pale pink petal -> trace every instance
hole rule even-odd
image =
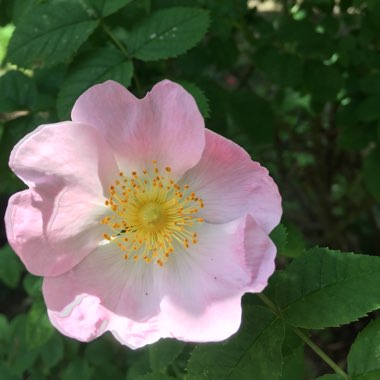
[[[48,309],[49,318],[51,322],[62,334],[81,341],[88,342],[98,337],[108,330],[123,344],[134,349],[153,343],[160,339],[164,335],[163,331],[158,329],[157,317],[145,320],[141,322],[137,322],[125,317],[115,314],[108,310],[101,304],[101,300],[95,296],[83,294],[79,295],[61,311],[57,311]]]
[[[109,146],[102,138],[101,134],[87,125],[71,122],[63,122],[53,124],[43,125],[23,138],[12,150],[9,163],[11,168],[28,186],[47,193],[51,188],[56,186],[60,187],[64,186],[77,187],[88,193],[88,197],[98,198],[118,174],[118,170],[115,159]]]
[[[159,316],[155,316],[141,321],[135,321],[129,318],[114,314],[107,329],[110,331],[119,342],[131,348],[136,349],[155,342],[162,338],[165,338],[170,336],[160,325]]]
[[[105,142],[101,140],[93,128],[75,123],[69,122],[42,126],[27,136],[17,144],[11,154],[10,165],[14,171],[30,188],[11,197],[5,216],[7,235],[10,244],[23,261],[29,271],[37,275],[56,275],[64,272],[74,266],[96,247],[103,238],[100,222],[103,214],[107,211],[103,203],[105,191],[111,180],[117,175],[118,169],[116,163]]]
[[[130,317],[135,320],[143,320],[158,313],[159,307],[159,287],[155,279],[155,273],[158,269],[158,265],[148,265],[142,259],[136,263],[132,260],[124,260],[124,254],[116,244],[108,243],[100,246],[73,268],[60,276],[52,277],[46,277],[44,283],[44,293],[45,299],[50,309],[59,310],[64,306],[72,302],[78,294],[88,294],[98,297],[106,308],[118,314]],[[65,291],[60,297],[56,297],[64,287]]]
[[[100,299],[94,296],[78,295],[75,299],[62,310],[59,312],[53,311],[48,309],[49,318],[52,324],[63,334],[81,341],[87,342],[92,340],[103,334],[106,330],[110,317],[110,312],[100,305]],[[66,289],[62,288],[60,292],[64,293]],[[58,298],[61,295],[57,294]]]
[[[193,191],[204,200],[204,208],[200,213],[209,223],[224,223],[238,218],[249,212],[268,234],[279,222],[282,214],[281,199],[277,186],[269,175],[267,170],[258,163],[251,160],[246,151],[231,141],[207,129],[206,134],[206,145],[200,162],[185,174],[182,183],[188,183]]]
[[[79,97],[72,111],[72,120],[91,125],[103,133],[106,139],[117,154],[122,166],[135,169],[139,169],[151,165],[153,159],[162,167],[170,166],[174,174],[180,175],[199,161],[204,147],[204,121],[193,98],[178,84],[166,80],[159,83],[142,99],[137,99],[127,90],[116,82],[110,81],[92,87]]]
[[[89,341],[108,329],[120,342],[132,348],[136,348],[157,341],[160,337],[167,336],[160,326],[158,318],[160,311],[159,277],[154,273],[159,270],[158,265],[150,265],[142,261],[135,263],[130,260],[125,260],[121,251],[115,244],[109,243],[101,246],[71,270],[57,277],[45,277],[43,285],[43,292],[52,322],[62,333],[80,340]],[[86,303],[77,301],[83,299],[97,304],[97,310],[87,309]],[[77,328],[79,318],[82,328]]]
[[[176,255],[168,265],[170,271],[164,284],[164,298],[161,304],[162,317],[165,322],[165,326],[170,332],[172,336],[185,341],[220,341],[233,334],[239,328],[241,320],[241,297],[246,292],[260,292],[267,283],[268,277],[274,272],[275,247],[265,233],[252,217],[248,216],[239,220],[223,225],[209,225],[199,231],[199,243],[193,247],[190,254]]]
[[[273,244],[253,219],[249,216],[224,225],[205,225],[199,232],[199,242],[188,251],[178,249],[162,268],[152,263],[148,264],[141,260],[136,263],[123,259],[123,254],[116,245],[111,243],[101,246],[72,269],[58,277],[46,277],[43,286],[44,297],[54,324],[65,334],[83,340],[93,339],[103,331],[110,330],[122,343],[134,348],[151,343],[162,337],[173,337],[188,341],[217,341],[225,339],[236,331],[240,325],[241,315],[240,299],[245,292],[262,290],[274,268],[275,249]],[[87,310],[78,300],[89,298],[98,304],[100,319],[94,318],[92,309]],[[82,330],[75,327],[79,318],[82,322]]]

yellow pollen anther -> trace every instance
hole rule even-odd
[[[170,177],[171,169],[170,165],[164,168],[164,174],[159,174],[161,168],[157,165],[157,161],[153,159],[151,168],[144,169],[140,172],[132,170],[131,175],[127,176],[121,171],[114,184],[109,187],[109,197],[104,204],[112,211],[99,222],[110,231],[103,234],[103,238],[110,243],[115,243],[123,253],[122,257],[127,261],[130,257],[135,263],[141,259],[145,263],[155,262],[161,267],[169,260],[171,255],[177,252],[181,255],[181,250],[190,248],[190,244],[197,244],[198,239],[194,229],[197,223],[201,223],[205,220],[197,215],[199,209],[204,207],[203,200],[195,195],[195,192],[189,192],[190,185],[179,185]]]

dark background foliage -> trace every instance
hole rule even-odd
[[[7,166],[10,151],[17,141],[40,124],[68,119],[70,110],[76,98],[91,85],[109,79],[117,80],[141,97],[157,82],[165,78],[181,83],[196,99],[209,128],[239,143],[258,161],[268,168],[278,184],[283,198],[284,216],[281,224],[272,234],[279,251],[277,268],[285,268],[306,249],[316,245],[374,256],[379,252],[380,208],[380,4],[378,0],[279,0],[275,1],[211,0],[81,0],[0,0],[0,146],[0,205],[3,214],[9,196],[24,187]],[[165,340],[144,349],[133,351],[119,345],[108,335],[86,345],[63,337],[50,326],[40,292],[41,280],[27,273],[7,244],[4,227],[0,232],[0,379],[124,379],[217,378],[214,372],[200,371],[196,364],[203,347],[194,350],[195,345]],[[269,372],[259,380],[293,380],[312,379],[332,370],[309,349],[304,350],[297,336],[285,330],[285,341],[268,338],[264,342],[274,343],[265,359],[252,357],[260,363],[270,358],[276,367],[276,360],[281,356],[278,372]],[[357,334],[375,316],[375,312],[368,317],[342,327],[311,332],[312,339],[344,369],[350,347]],[[246,296],[246,315],[262,315],[261,323],[269,319],[254,296]],[[255,373],[237,371],[231,378],[254,379]],[[242,336],[257,333],[244,325]],[[377,308],[372,306],[351,321]],[[352,368],[349,372],[355,380],[360,378]],[[281,352],[271,358],[277,344]],[[282,330],[275,320],[272,329]]]

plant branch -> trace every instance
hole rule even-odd
[[[289,325],[293,332],[306,344],[327,364],[339,375],[345,380],[351,380],[347,373],[344,372],[325,352],[321,349],[309,338],[301,331],[297,328]],[[275,304],[267,297],[261,293],[257,295],[263,303],[276,315],[282,319],[281,309],[280,311]]]
[[[126,57],[129,57],[129,54],[126,47],[121,43],[113,33],[109,27],[104,23],[102,23],[101,26],[104,31],[109,37],[112,41],[120,50]]]
[[[301,331],[297,328],[293,327],[291,327],[292,331],[297,335],[299,336],[302,341],[306,344],[327,364],[339,375],[344,379],[346,380],[350,380],[350,378],[332,359],[321,349],[308,337]]]
[[[113,33],[111,29],[104,23],[102,23],[101,26],[104,31],[111,40],[120,50],[126,57],[132,59],[125,44],[121,43],[118,39]],[[136,86],[137,91],[140,95],[142,94],[142,90],[140,82],[137,75],[136,70],[134,70],[133,79]]]

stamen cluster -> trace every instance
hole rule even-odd
[[[109,187],[109,197],[104,204],[112,211],[102,219],[101,223],[110,227],[112,233],[104,233],[104,239],[117,245],[124,253],[124,259],[132,258],[136,262],[141,258],[148,263],[155,261],[159,266],[163,266],[171,254],[175,252],[176,247],[181,246],[186,249],[192,244],[196,244],[198,240],[197,234],[194,230],[195,223],[203,223],[203,218],[197,217],[198,211],[204,207],[203,200],[190,190],[190,186],[186,184],[181,186],[176,183],[170,176],[171,168],[166,166],[162,174],[157,166],[155,159],[150,170],[144,169],[141,174],[134,170],[129,176],[120,171],[118,179]]]

